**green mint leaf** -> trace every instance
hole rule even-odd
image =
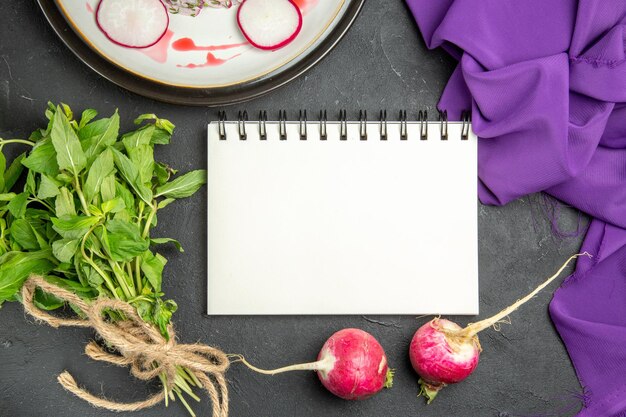
[[[207,178],[207,174],[206,170],[195,170],[181,176],[172,181],[167,183],[164,185],[157,187],[156,191],[157,193],[155,197],[162,196],[170,198],[176,198],[176,199],[188,197],[194,194],[202,185],[206,183]]]
[[[71,126],[65,114],[58,109],[53,120],[51,135],[52,143],[56,152],[56,157],[59,168],[70,172],[77,176],[86,165],[87,159],[83,150],[77,134]]]
[[[152,238],[150,241],[152,246],[153,245],[159,245],[163,244],[170,243],[174,244],[175,246],[181,253],[184,252],[184,248],[183,250],[181,243],[176,240],[171,238]]]
[[[68,105],[64,103],[60,103],[60,104],[59,108],[62,109],[64,114],[68,120],[69,121],[73,119],[73,113],[71,109]],[[57,112],[58,114],[58,110],[57,108]]]
[[[27,208],[26,211],[25,217],[29,219],[32,222],[36,220],[39,221],[49,221],[50,215],[48,211],[40,209],[32,208]],[[38,225],[39,227],[39,223],[37,223]]]
[[[17,195],[14,193],[4,193],[0,194],[0,201],[11,201]]]
[[[154,125],[147,125],[134,132],[124,135],[122,139],[126,152],[129,158],[133,163],[137,169],[139,174],[139,179],[142,184],[150,183],[154,170],[154,163],[153,148],[150,144],[154,129]]]
[[[111,200],[116,197],[116,186],[115,175],[109,175],[103,179],[100,188],[101,197],[102,201],[106,201]]]
[[[108,233],[105,227],[95,229],[94,233],[97,239],[89,240],[89,249],[95,252],[101,252],[101,249],[105,251],[107,254],[111,254],[108,237]],[[104,255],[100,257],[105,257]]]
[[[169,179],[171,175],[171,172],[166,164],[156,162],[154,165],[154,173],[156,177],[158,185],[164,185]]]
[[[46,249],[50,247],[49,243],[49,239],[44,238],[44,236],[41,236],[46,234],[45,226],[38,224],[34,225],[31,221],[30,226],[39,246],[38,249]],[[29,212],[27,208],[27,217]]]
[[[146,250],[141,257],[141,270],[145,275],[155,292],[161,292],[162,276],[163,270],[167,260],[159,254],[154,255],[150,250]]]
[[[55,179],[59,181],[67,187],[68,186],[74,186],[73,181],[74,181],[74,177],[64,172],[62,172],[56,176]]]
[[[83,192],[87,203],[91,203],[93,198],[100,192],[102,183],[105,179],[105,178],[114,173],[115,169],[113,155],[113,153],[109,147],[101,153],[98,156],[93,162],[89,170],[88,176],[83,188]]]
[[[75,281],[57,277],[55,276],[48,275],[44,278],[49,282],[73,292],[74,292],[82,298],[92,298],[96,295],[92,288],[85,287],[85,286]]]
[[[76,216],[77,213],[75,207],[74,200],[73,196],[67,188],[63,187],[59,189],[60,192],[55,201],[55,210],[57,217],[72,216]]]
[[[68,263],[76,253],[80,245],[80,239],[68,239],[64,238],[53,242],[52,247],[52,251],[55,257],[61,262]]]
[[[36,186],[35,172],[31,171],[28,171],[27,177],[24,189],[25,192],[27,192],[31,195],[35,195],[36,194],[37,184]]]
[[[23,153],[16,157],[13,161],[9,167],[4,173],[4,187],[6,191],[10,191],[19,178],[22,172],[24,167],[22,164],[26,154]]]
[[[162,119],[158,118],[155,114],[142,114],[135,119],[134,123],[139,124],[144,121],[149,120],[153,121],[154,125],[159,128],[162,129],[171,135],[174,131],[175,125],[170,122],[170,121],[166,119]]]
[[[121,139],[127,152],[131,149],[135,148],[142,145],[150,145],[153,134],[155,129],[154,125],[147,125],[140,128],[135,131],[123,135]]]
[[[80,257],[74,257],[74,263],[80,283],[84,286],[91,286],[92,288],[99,289],[104,283],[103,279],[91,266]]]
[[[47,104],[47,108],[45,112],[45,114],[48,119],[52,119],[57,109],[56,105],[50,101],[48,101]]]
[[[152,320],[160,329],[161,333],[165,335],[166,339],[168,339],[167,329],[167,325],[170,323],[172,315],[178,308],[176,304],[173,300],[162,301],[161,299],[156,299],[154,303]]]
[[[116,195],[124,200],[125,205],[128,211],[133,211],[135,204],[135,199],[133,193],[122,183],[116,182]]]
[[[138,256],[148,249],[149,243],[147,240],[142,238],[139,228],[135,223],[126,222],[118,219],[113,219],[106,222],[106,228],[108,232],[108,240],[111,258],[116,261],[125,262],[130,260]]]
[[[93,216],[65,216],[58,218],[51,218],[53,225],[53,229],[64,238],[69,239],[78,239],[83,237],[91,227],[98,223],[99,219]]]
[[[61,307],[66,303],[62,300],[51,294],[43,292],[40,288],[36,288],[35,293],[33,299],[33,303],[40,309],[49,311],[57,309]]]
[[[164,208],[176,200],[172,198],[167,198],[161,201],[157,204],[157,208],[160,209]]]
[[[31,133],[28,139],[29,140],[33,142],[38,142],[44,138],[45,136],[45,130],[43,129],[37,129]]]
[[[134,219],[132,215],[131,217],[130,210],[126,209],[119,212],[115,213],[113,218],[117,220],[121,220],[126,222],[130,222]]]
[[[37,194],[37,198],[41,199],[45,199],[55,197],[60,194],[59,188],[61,184],[57,181],[44,174],[41,175],[41,180]]]
[[[91,204],[88,207],[88,211],[90,215],[98,217],[103,217],[104,215],[104,214],[100,209],[100,208],[95,205]]]
[[[6,159],[1,150],[0,153],[0,193],[4,192],[5,190],[5,182],[4,177],[6,169]]]
[[[148,145],[140,145],[140,146],[133,148],[128,151],[129,158],[138,169],[139,177],[139,181],[143,184],[150,184],[154,171],[154,152],[152,147]]]
[[[26,279],[31,274],[46,274],[54,269],[55,265],[51,260],[51,249],[34,252],[6,252],[0,259],[0,302],[14,300],[17,293]]]
[[[37,238],[33,229],[30,224],[28,220],[24,219],[17,219],[12,222],[10,228],[10,232],[11,238],[25,250],[39,250],[40,246]]]
[[[79,124],[79,129],[80,129],[84,128],[87,123],[88,123],[96,117],[98,113],[95,109],[85,109],[82,113],[81,118]]]
[[[125,209],[126,207],[124,200],[120,197],[116,197],[116,198],[106,201],[101,204],[101,209],[103,213],[117,213]]]
[[[78,133],[82,147],[85,152],[89,166],[100,152],[107,147],[112,145],[117,141],[117,137],[119,133],[119,127],[120,121],[117,109],[114,114],[109,118],[103,118],[87,124],[84,127],[80,128]]]
[[[22,164],[26,167],[33,171],[53,176],[57,175],[59,171],[59,166],[57,162],[57,155],[51,139],[47,138],[37,143],[27,157],[23,159]]]
[[[149,188],[142,184],[137,167],[133,163],[127,156],[114,148],[111,148],[114,155],[115,164],[119,172],[126,182],[132,187],[135,192],[142,200],[148,204],[151,204],[152,196],[152,192]]]
[[[19,219],[24,217],[26,209],[28,203],[27,199],[29,194],[26,192],[24,192],[19,194],[13,199],[8,203],[7,207],[9,211],[15,218]]]
[[[157,127],[154,131],[151,141],[152,146],[153,145],[166,145],[170,143],[172,134],[163,129]]]

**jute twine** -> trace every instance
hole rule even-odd
[[[156,328],[141,319],[133,306],[123,301],[103,298],[87,303],[73,293],[46,281],[43,277],[33,275],[25,283],[22,289],[22,294],[25,311],[37,319],[57,328],[61,326],[92,327],[110,346],[118,351],[120,355],[111,354],[93,341],[86,345],[85,353],[94,360],[106,362],[120,366],[130,366],[131,373],[140,380],[150,381],[162,373],[167,377],[166,391],[170,393],[174,383],[177,366],[184,367],[191,371],[202,384],[211,399],[214,417],[228,417],[228,391],[225,375],[230,360],[222,351],[206,345],[198,344],[180,344],[176,342],[174,329],[170,324],[168,328],[170,339],[166,340]],[[122,403],[95,396],[79,386],[69,372],[65,371],[56,378],[64,388],[94,406],[117,412],[135,411],[151,407],[165,400],[166,392],[162,391],[144,400],[130,403]],[[86,319],[69,319],[54,317],[35,306],[33,299],[37,287],[43,291],[75,305],[84,313]],[[127,320],[112,322],[106,320],[103,313],[107,310],[115,310],[124,314]]]

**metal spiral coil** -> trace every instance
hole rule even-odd
[[[267,119],[267,113],[265,110],[261,110],[259,114],[259,132],[260,140],[267,140],[267,131],[266,127]]]
[[[340,110],[339,116],[340,128],[340,140],[344,141],[347,140],[347,121],[346,110],[344,110],[346,109]]]
[[[380,123],[380,137],[381,141],[386,141],[387,139],[387,111],[385,110],[381,110],[380,113],[380,119],[379,117]]]
[[[236,123],[239,140],[247,140],[248,136],[247,132],[249,120],[247,110],[239,111]],[[416,121],[419,125],[419,140],[428,140],[428,116],[426,110],[419,110]],[[438,119],[440,126],[440,140],[445,141],[449,139],[449,129],[448,112],[444,110],[438,110]],[[298,129],[300,140],[308,140],[308,125],[307,110],[300,110],[298,118]],[[366,110],[360,110],[358,120],[360,141],[368,141],[368,119]],[[471,113],[464,110],[461,114],[461,140],[468,140],[471,127]],[[388,141],[388,128],[387,109],[381,109],[378,121],[381,141]],[[347,140],[348,122],[347,111],[343,108],[339,113],[339,138],[342,142]],[[287,110],[279,110],[278,114],[279,140],[287,140]],[[406,110],[401,110],[397,121],[400,126],[400,141],[408,140],[408,119]],[[258,120],[258,131],[260,140],[267,141],[267,111],[261,109]],[[319,130],[320,140],[325,141],[328,137],[327,125],[328,121],[326,110],[319,110]],[[226,140],[227,135],[226,131],[227,115],[225,111],[218,111],[218,130],[219,140]]]
[[[471,113],[468,111],[463,111],[461,115],[462,126],[461,139],[462,140],[467,140],[469,137],[469,133],[471,126]]]
[[[399,114],[400,130],[400,139],[403,140],[407,140],[407,134],[408,136],[407,129],[407,114],[406,110],[401,110]]]
[[[247,111],[243,110],[245,111],[239,111],[238,116],[238,131],[240,140],[247,140],[246,125],[247,120],[248,122],[248,116]]]
[[[427,111],[423,110],[425,111],[420,110],[418,113],[418,120],[420,129],[420,140],[427,140],[428,138],[428,122]]]
[[[279,123],[279,130],[280,140],[286,140],[286,124],[287,118],[285,109],[281,111],[279,111],[279,119],[278,117]]]
[[[367,140],[367,111],[365,110],[360,110],[359,115],[359,132],[360,140],[365,141],[363,140]]]
[[[299,128],[300,140],[307,140],[307,114],[306,110],[300,110],[299,117]]]
[[[219,111],[218,114],[218,129],[219,139],[222,140],[226,140],[225,123],[227,120],[226,112],[224,111]]]
[[[320,124],[320,140],[324,141],[327,140],[327,111],[325,110],[320,110],[319,122]]]
[[[440,122],[441,141],[442,140],[448,140],[448,117],[447,110],[443,110],[445,111],[439,111],[439,115],[438,118]]]

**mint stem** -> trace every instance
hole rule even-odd
[[[1,139],[0,137],[0,148],[6,144],[15,143],[23,144],[31,146],[35,146],[35,143],[31,141],[27,140],[19,139]]]
[[[146,221],[142,235],[143,238],[146,238],[148,235],[152,221],[157,210],[156,205],[154,200],[153,204],[149,206],[150,208],[150,213],[147,218]]]

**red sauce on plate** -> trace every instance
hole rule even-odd
[[[210,67],[222,65],[230,60],[236,58],[242,54],[237,54],[228,58],[224,59],[216,58],[211,52],[207,52],[206,62],[200,64],[190,63],[186,65],[176,65],[179,67],[193,69],[195,68]]]
[[[172,48],[177,51],[212,51],[225,50],[239,47],[249,45],[248,42],[232,44],[214,45],[200,46],[196,45],[193,39],[185,37],[177,40],[172,43]]]
[[[146,55],[151,58],[155,61],[159,63],[164,63],[167,61],[168,53],[170,42],[174,34],[175,33],[168,29],[165,35],[154,45],[147,48],[137,49],[140,52]]]

